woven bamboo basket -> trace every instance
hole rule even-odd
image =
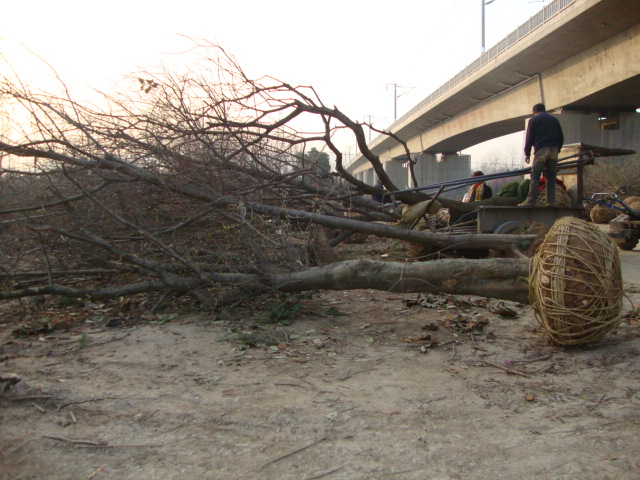
[[[634,197],[635,199],[631,201],[625,200],[624,199],[625,204],[635,210],[640,210],[640,198],[636,197]]]
[[[537,318],[554,344],[565,346],[574,346],[593,343],[619,325],[623,294],[622,279],[618,251],[614,242],[594,225],[572,217],[563,217],[554,223],[530,264],[529,297]]]
[[[599,224],[606,224],[618,216],[620,212],[605,206],[601,205],[595,205],[589,213],[590,218],[594,223]]]
[[[559,207],[571,207],[571,199],[567,191],[560,187],[556,186],[555,199],[554,206]],[[542,206],[547,204],[547,192],[545,187],[538,193],[537,205]]]

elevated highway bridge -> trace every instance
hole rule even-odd
[[[557,115],[563,126],[567,143],[588,143],[605,147],[618,147],[638,150],[640,146],[640,115],[635,111],[640,105],[640,0],[555,0],[418,104],[388,128],[407,142],[416,166],[418,179],[426,177],[424,181],[434,182],[469,176],[469,157],[457,154],[462,150],[482,142],[523,130],[535,103],[543,102],[549,111]],[[380,134],[368,146],[379,157],[392,180],[401,188],[407,185],[407,169],[401,166],[407,159],[403,149],[392,139]],[[349,164],[348,170],[367,183],[374,183],[373,172],[367,160],[360,155]],[[446,157],[448,165],[439,167],[435,164]]]

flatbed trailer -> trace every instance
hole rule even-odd
[[[478,205],[476,209],[465,214],[463,218],[471,217],[475,219],[452,224],[439,230],[448,233],[509,234],[520,230],[523,226],[534,222],[551,226],[557,219],[568,216],[584,218],[584,201],[594,201],[590,198],[584,198],[584,168],[594,163],[595,157],[621,156],[635,154],[634,150],[600,147],[581,144],[564,145],[563,150],[577,152],[558,160],[558,177],[562,175],[561,170],[574,177],[572,181],[575,191],[571,206],[561,207],[535,206],[518,206]],[[621,249],[633,249],[640,240],[640,212],[629,208],[620,201],[624,214],[610,222],[610,235]],[[435,197],[442,191],[452,190],[481,181],[524,175],[530,173],[531,167],[500,173],[450,181],[390,192],[391,195],[399,193],[440,189]]]
[[[640,211],[628,205],[622,200],[618,198],[616,193],[596,193],[586,200],[592,203],[604,206],[622,213],[608,223],[609,229],[608,234],[622,250],[632,250],[636,247],[640,240]]]
[[[545,207],[541,206],[529,207],[507,206],[480,206],[477,211],[477,233],[486,233],[505,234],[512,233],[524,224],[530,222],[535,222],[544,224],[550,226],[558,219],[567,216],[571,216],[579,219],[585,210],[581,207]]]
[[[609,235],[616,243],[621,250],[633,250],[637,245],[640,239],[640,220],[629,219],[629,215],[621,215],[609,223]]]

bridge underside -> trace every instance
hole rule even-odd
[[[622,112],[634,112],[640,105],[640,24],[622,33],[534,76],[478,104],[469,107],[444,122],[408,137],[411,151],[442,152],[459,151],[479,143],[511,133],[523,130],[526,118],[530,117],[532,104],[544,102],[549,110],[564,111],[579,111],[585,113],[597,113],[604,116]],[[412,128],[419,128],[423,121],[416,119]]]
[[[604,113],[611,111],[634,111],[640,107],[640,74],[633,77],[594,93],[583,98],[567,104],[564,108],[570,110],[579,110],[587,112]]]
[[[557,110],[564,112],[578,112],[586,114],[596,114],[600,116],[612,116],[624,112],[635,112],[636,108],[640,107],[640,74],[575,101],[569,102]],[[455,152],[483,142],[489,140],[524,130],[525,121],[530,115],[529,111],[526,115],[502,120],[454,135],[423,150],[424,153],[446,153]],[[527,104],[530,110],[532,104]],[[402,158],[403,154],[397,157]],[[416,144],[412,142],[412,146]]]

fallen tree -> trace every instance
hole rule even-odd
[[[515,279],[524,276],[524,260],[455,261],[426,264],[378,262],[339,263],[318,267],[309,243],[311,225],[322,226],[329,232],[356,232],[429,245],[436,249],[491,249],[518,256],[515,246],[534,237],[527,235],[452,235],[397,226],[400,210],[370,200],[367,196],[384,192],[351,176],[343,166],[342,155],[332,139],[337,130],[349,130],[387,190],[397,190],[385,172],[379,158],[366,147],[365,127],[395,138],[411,154],[400,137],[351,120],[335,107],[325,107],[312,87],[294,87],[267,77],[259,82],[247,78],[232,58],[216,45],[202,45],[213,68],[181,75],[166,72],[135,77],[122,94],[111,96],[103,109],[77,104],[69,96],[30,92],[19,79],[2,77],[0,95],[28,113],[33,128],[20,137],[0,142],[0,151],[17,159],[19,167],[4,171],[1,182],[3,252],[0,300],[38,295],[101,298],[147,293],[159,294],[158,306],[166,296],[188,293],[205,302],[219,305],[264,292],[295,292],[310,289],[374,288],[397,291],[439,291],[469,293],[525,301]],[[321,144],[335,155],[335,173],[326,172],[308,159],[308,144]],[[315,132],[302,134],[294,126],[303,117],[310,117],[319,125]],[[424,193],[398,193],[397,199],[410,205],[430,198]],[[468,213],[474,205],[442,200],[448,208]]]
[[[534,239],[535,235],[466,234],[456,235],[411,230],[404,228],[360,221],[345,217],[325,215],[296,209],[279,207],[232,197],[223,198],[213,192],[160,177],[115,158],[111,157],[98,160],[80,159],[30,148],[18,148],[0,141],[0,150],[20,156],[44,158],[48,158],[74,165],[95,169],[112,170],[127,174],[129,178],[164,187],[172,191],[194,199],[215,204],[220,208],[232,206],[241,206],[256,213],[269,215],[287,220],[295,220],[335,228],[431,245],[437,248],[452,247],[459,249],[491,249],[511,251],[517,244]],[[377,208],[376,202],[360,201],[361,207]],[[400,218],[391,213],[387,215],[377,215],[378,218],[387,220]]]
[[[225,274],[204,274],[199,276],[176,278],[167,282],[159,281],[99,289],[87,289],[64,287],[54,285],[0,293],[0,299],[16,298],[46,294],[98,299],[112,298],[146,292],[166,293],[169,289],[176,294],[187,293],[216,284],[233,286],[248,294],[264,293],[276,291],[290,293],[296,293],[313,290],[338,290],[371,289],[407,293],[447,293],[467,295],[476,295],[528,303],[528,275],[529,261],[522,259],[494,259],[482,260],[448,259],[431,262],[403,263],[363,259],[335,263],[321,267],[313,267],[299,272],[267,275],[233,273]],[[227,299],[217,298],[221,305],[239,300],[235,295]]]

